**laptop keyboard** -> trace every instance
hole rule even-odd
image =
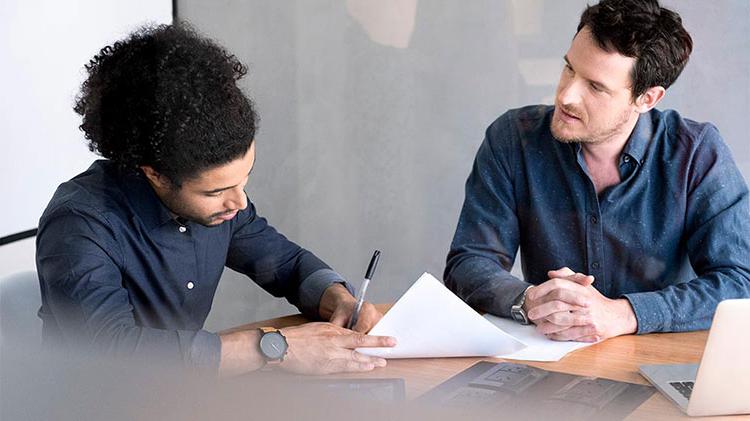
[[[689,399],[694,386],[694,382],[690,381],[684,382],[670,382],[669,384],[677,390],[681,394],[687,399]]]

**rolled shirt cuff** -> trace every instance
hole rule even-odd
[[[196,331],[192,339],[191,344],[188,349],[188,353],[186,361],[189,366],[199,371],[214,372],[218,372],[221,355],[221,341],[218,334],[209,332],[204,330]]]
[[[355,295],[355,290],[343,277],[336,272],[330,269],[319,269],[311,274],[303,280],[299,287],[300,309],[305,316],[311,319],[320,319],[319,311],[320,301],[325,290],[333,284],[338,283],[342,284],[352,295]]]
[[[636,333],[641,334],[656,332],[666,332],[671,331],[672,321],[671,314],[661,295],[656,292],[641,292],[639,293],[632,293],[623,295],[630,303],[633,309],[638,325]]]

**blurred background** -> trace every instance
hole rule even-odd
[[[261,214],[291,239],[317,254],[358,287],[373,249],[383,250],[380,266],[367,294],[372,302],[393,302],[425,271],[440,278],[463,200],[463,186],[486,127],[506,110],[529,104],[552,103],[561,65],[587,0],[491,0],[464,2],[445,0],[320,0],[316,1],[188,0],[146,2],[82,1],[64,3],[14,0],[4,4],[0,19],[3,34],[0,82],[6,95],[0,109],[2,128],[0,238],[34,228],[55,187],[85,169],[95,157],[87,151],[72,104],[86,61],[98,51],[143,22],[185,21],[238,56],[251,70],[239,84],[254,101],[261,117],[257,140],[257,161],[247,191]],[[746,179],[750,179],[750,149],[746,123],[750,113],[750,2],[743,0],[669,0],[662,3],[680,13],[695,45],[689,64],[658,109],[674,108],[690,119],[713,122],[719,129]],[[298,311],[281,299],[273,299],[244,276],[226,270],[205,328],[216,330]],[[33,238],[0,246],[0,276],[33,269]],[[50,79],[64,69],[70,72],[67,85]],[[56,86],[61,93],[53,101],[46,97]],[[110,16],[113,24],[92,25]],[[74,42],[62,42],[74,32]]]

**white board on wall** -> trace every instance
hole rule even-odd
[[[84,65],[102,48],[125,36],[139,26],[151,23],[172,23],[172,0],[3,0],[0,4],[0,78],[2,97],[0,105],[0,237],[36,228],[41,214],[57,186],[87,168],[96,156],[89,151],[83,133],[78,129],[81,119],[73,110],[74,101],[85,75]]]

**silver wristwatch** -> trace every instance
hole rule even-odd
[[[533,286],[528,286],[512,306],[511,309],[511,317],[516,321],[522,324],[526,325],[531,324],[523,307],[526,297],[527,291]]]

